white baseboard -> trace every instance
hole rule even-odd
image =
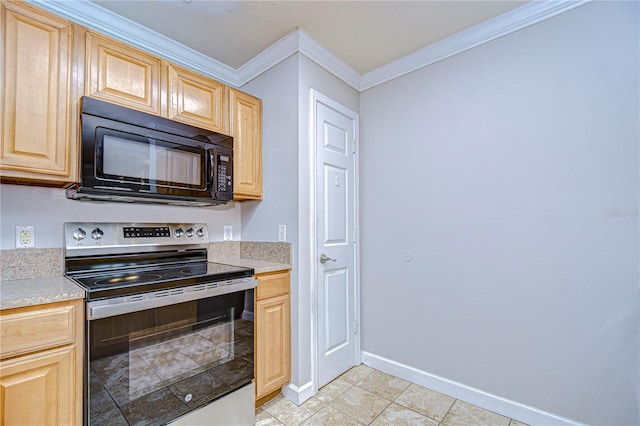
[[[313,396],[314,396],[312,382],[310,381],[299,387],[292,384],[290,384],[282,388],[283,395],[288,399],[297,405],[300,405]]]
[[[476,389],[463,384],[452,381],[382,357],[374,354],[362,351],[362,363],[376,369],[414,383],[475,405],[518,421],[533,425],[560,425],[585,426],[582,423],[547,412]]]

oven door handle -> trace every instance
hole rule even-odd
[[[171,289],[135,295],[130,295],[87,302],[87,320],[95,320],[160,307],[238,292],[255,288],[258,281],[252,277],[238,279]]]

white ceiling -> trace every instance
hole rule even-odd
[[[207,56],[236,69],[297,28],[303,30],[359,73],[363,74],[449,36],[525,4],[525,0],[504,0],[496,1],[480,0],[462,1],[458,0],[438,1],[267,1],[157,0],[93,0],[96,4],[170,38]]]

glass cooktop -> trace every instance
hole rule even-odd
[[[252,276],[254,272],[251,268],[208,262],[175,264],[168,266],[152,266],[143,268],[121,269],[73,275],[69,277],[86,289],[88,293],[87,299],[92,300],[105,297],[112,297],[178,287],[208,283]]]

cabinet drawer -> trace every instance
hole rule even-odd
[[[256,300],[260,300],[290,293],[289,292],[290,282],[290,275],[288,271],[286,272],[282,272],[270,274],[257,275],[258,283],[256,294]]]
[[[13,356],[44,349],[72,343],[74,342],[74,319],[77,307],[73,305],[65,305],[46,308],[38,307],[22,309],[14,311],[10,310],[3,312],[0,316],[0,358],[4,359]]]

